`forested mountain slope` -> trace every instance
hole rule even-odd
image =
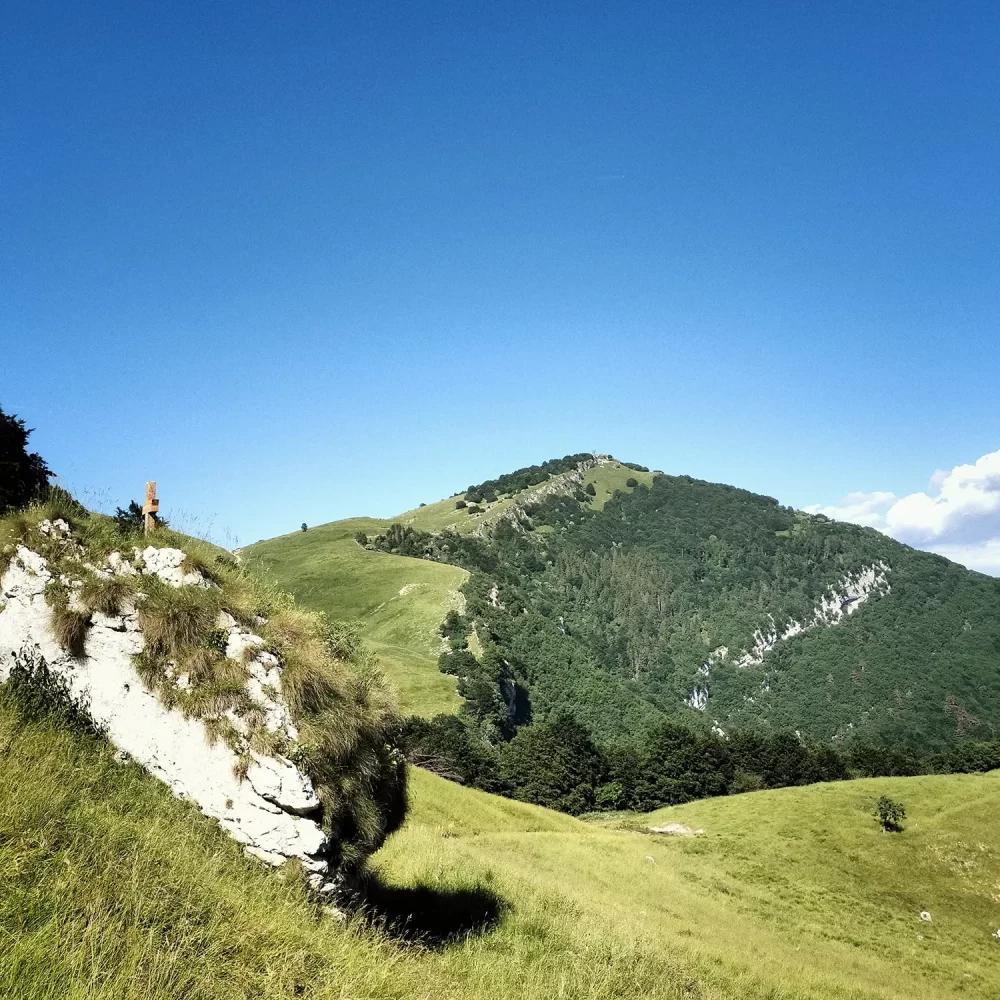
[[[475,658],[463,649],[441,668],[456,675],[470,715],[500,731],[568,709],[601,740],[634,737],[669,716],[718,728],[797,729],[823,741],[890,743],[932,752],[966,738],[995,739],[1000,721],[1000,582],[894,541],[871,529],[811,516],[746,491],[596,458],[528,485],[519,471],[435,506],[459,508],[471,494],[479,501],[471,515],[457,508],[455,516],[483,522],[476,530],[424,530],[419,512],[359,541],[375,554],[420,557],[464,567],[471,575],[464,588],[469,610],[457,627],[483,643]],[[613,473],[621,478],[599,495],[592,483]]]
[[[597,732],[618,732],[623,715],[639,718],[636,701],[672,715],[686,701],[723,727],[751,723],[804,729],[819,738],[849,740],[859,735],[936,746],[970,734],[994,739],[1000,718],[1000,582],[900,544],[873,530],[804,515],[744,490],[661,474],[651,484],[618,494],[598,513],[573,498],[550,498],[530,510],[520,526],[503,525],[481,545],[452,546],[447,557],[475,571],[467,587],[470,609],[512,674],[529,691],[534,709],[572,708]],[[441,552],[449,541],[437,539],[430,551]]]

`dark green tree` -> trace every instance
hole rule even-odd
[[[514,738],[501,749],[500,776],[512,797],[577,815],[593,808],[595,803],[595,789],[602,783],[605,767],[603,756],[591,740],[589,732],[570,715],[563,712],[551,722],[537,724],[520,729]]]
[[[130,501],[128,508],[117,508],[114,518],[117,528],[123,535],[138,534],[144,530],[144,516],[142,507],[137,501]],[[164,528],[170,523],[155,512],[152,516],[156,525]]]
[[[884,832],[903,832],[902,821],[906,817],[905,808],[901,803],[883,795],[877,800],[875,812]]]
[[[13,415],[6,414],[0,408],[0,516],[12,510],[19,509],[45,494],[49,486],[49,480],[53,474],[39,454],[27,451],[28,436],[33,432],[25,426],[24,421]]]

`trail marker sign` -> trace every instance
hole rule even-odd
[[[145,501],[142,510],[144,517],[144,533],[148,535],[155,527],[155,520],[154,515],[159,512],[160,507],[158,498],[156,496],[156,485],[155,481],[146,482]]]

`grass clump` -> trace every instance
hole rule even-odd
[[[56,639],[60,646],[76,658],[82,658],[85,654],[85,640],[90,621],[90,614],[87,610],[73,605],[71,593],[66,585],[58,581],[52,581],[45,587],[45,596],[51,610],[51,626]]]
[[[80,602],[92,613],[96,612],[108,616],[115,616],[121,614],[123,610],[135,597],[137,586],[134,577],[115,575],[109,576],[90,574],[84,582],[80,592]]]
[[[188,648],[201,646],[202,638],[214,629],[221,609],[221,600],[218,591],[210,588],[188,587],[174,588],[155,579],[149,579],[144,585],[148,591],[138,609],[139,623],[143,631],[147,650],[155,657],[172,658],[181,657]]]

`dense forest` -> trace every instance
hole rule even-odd
[[[734,756],[734,733],[761,740],[796,737],[837,753],[841,772],[865,770],[858,761],[874,747],[891,748],[918,769],[934,768],[958,745],[991,743],[1000,723],[1000,582],[891,540],[875,531],[793,511],[764,496],[683,476],[656,475],[652,483],[617,492],[600,511],[582,488],[527,504],[518,521],[500,520],[484,538],[454,533],[426,534],[398,524],[371,542],[376,549],[455,563],[470,570],[464,623],[446,623],[450,644],[440,668],[457,676],[464,721],[491,761],[489,747],[509,754],[528,739],[526,726],[573,719],[603,755],[615,746],[645,747],[666,724],[720,743],[731,762],[720,769],[726,789],[738,775],[769,772]],[[884,567],[885,586],[834,626],[816,627],[775,643],[750,665],[740,655],[753,646],[754,633],[810,621],[815,609],[842,582],[870,567]],[[629,784],[606,762],[597,785]],[[469,653],[463,631],[475,630],[480,654]],[[506,780],[501,760],[489,782]],[[722,646],[732,652],[727,658],[711,658]],[[695,689],[703,698],[690,708]]]

